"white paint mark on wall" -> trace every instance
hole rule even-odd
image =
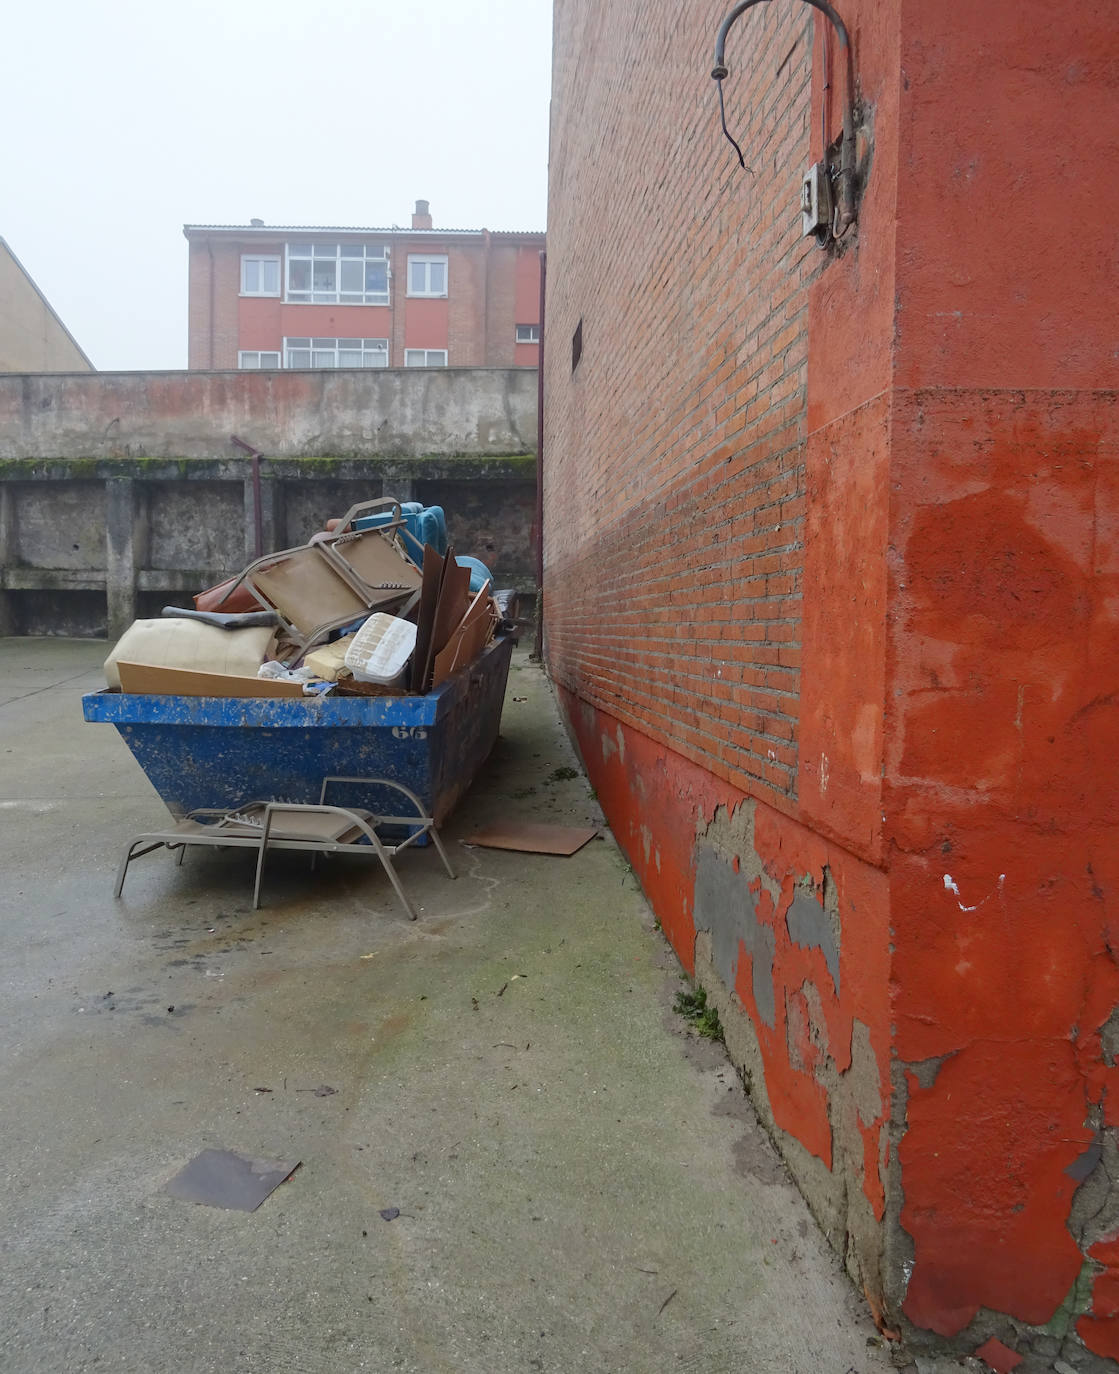
[[[820,787],[821,793],[826,793],[828,787],[830,768],[828,756],[822,752],[820,762]]]
[[[989,894],[979,902],[973,905],[968,905],[962,902],[959,887],[948,873],[942,875],[945,889],[952,892],[956,899],[959,909],[963,912],[974,912],[987,903],[993,897],[1002,893],[1004,887],[1006,874],[999,874],[995,891]]]

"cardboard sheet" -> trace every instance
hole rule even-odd
[[[282,1161],[259,1159],[226,1150],[208,1149],[201,1152],[164,1186],[162,1192],[178,1199],[233,1210],[253,1211],[283,1182],[299,1167],[300,1160]]]
[[[116,664],[121,690],[130,694],[249,698],[254,697],[303,697],[301,683],[219,673],[198,672],[194,670],[120,661]]]
[[[544,823],[503,822],[491,826],[464,839],[465,844],[491,848],[564,856],[571,856],[599,833],[595,827],[568,827]]]

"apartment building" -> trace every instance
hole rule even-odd
[[[537,366],[539,354],[540,255],[545,245],[544,233],[434,228],[428,201],[417,200],[409,228],[270,226],[255,218],[247,225],[184,225],[189,247],[189,365],[190,370],[468,366]]]

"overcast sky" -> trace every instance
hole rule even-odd
[[[269,223],[378,226],[409,225],[415,199],[429,199],[436,228],[544,229],[552,0],[197,0],[157,5],[150,0],[32,0],[6,10],[0,105],[5,133],[0,199],[0,236],[4,237],[96,367],[103,370],[181,368],[186,366],[187,248],[183,223],[246,223],[255,215]]]

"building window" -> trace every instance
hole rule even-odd
[[[241,259],[241,294],[245,296],[259,296],[278,297],[280,293],[280,260],[279,256],[243,255]]]
[[[294,303],[379,305],[389,305],[389,269],[388,248],[383,245],[318,243],[312,244],[289,244],[287,248],[287,301]]]
[[[516,344],[538,344],[540,339],[538,324],[518,324],[516,327]]]
[[[446,255],[408,255],[408,295],[415,297],[446,297],[448,293],[448,259]]]
[[[448,355],[447,350],[423,349],[405,349],[405,367],[446,367],[448,363]]]
[[[388,366],[388,339],[286,338],[284,342],[285,366],[289,368],[384,368]]]
[[[279,352],[273,351],[249,351],[241,350],[238,355],[238,367],[242,369],[278,369],[281,365],[281,356]]]

